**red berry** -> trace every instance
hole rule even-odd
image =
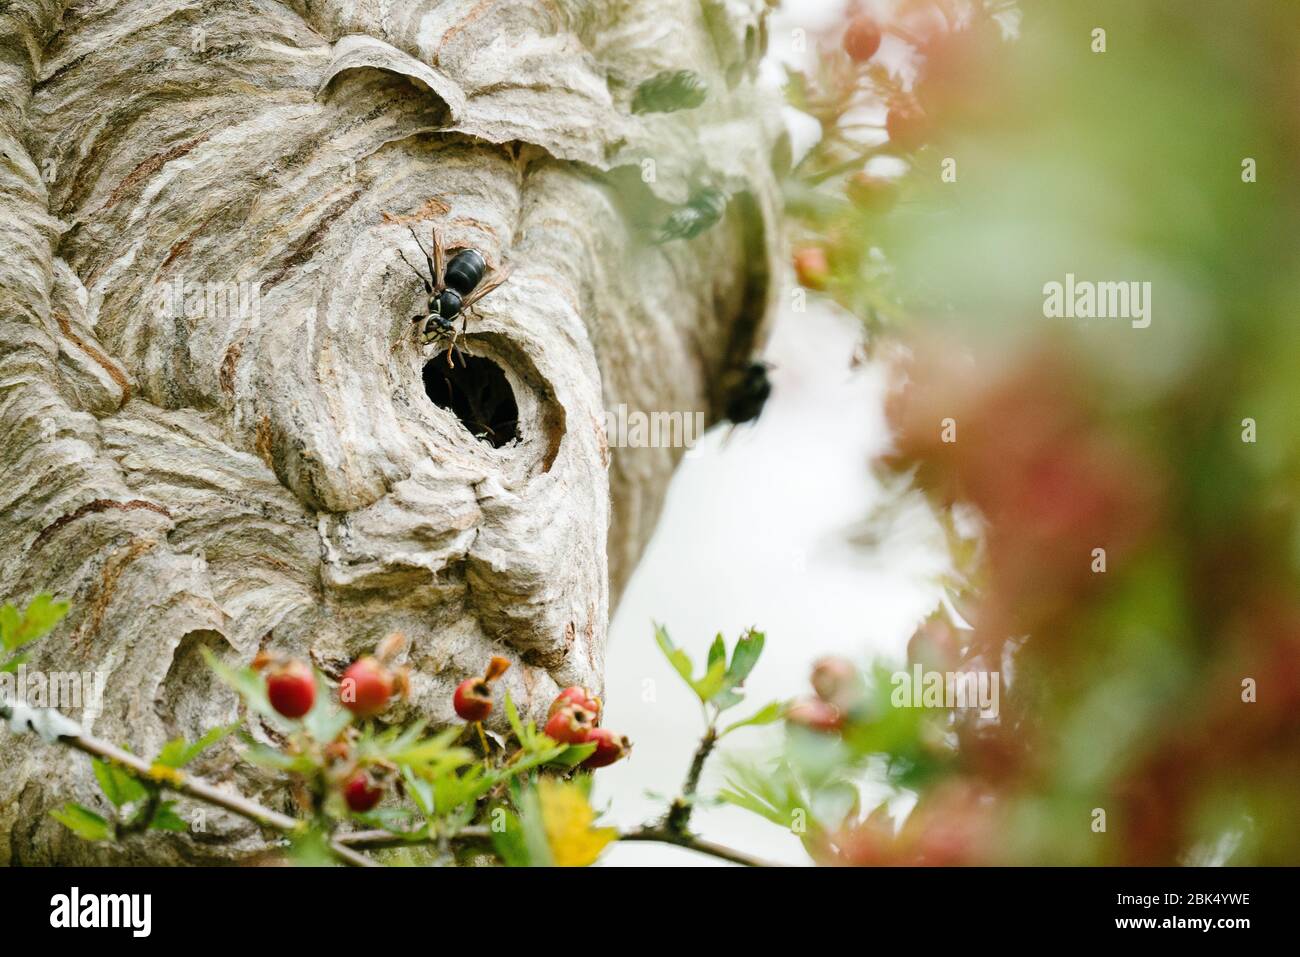
[[[925,113],[914,100],[899,100],[892,105],[887,114],[886,121],[886,128],[891,142],[900,149],[911,152],[924,145],[929,133],[928,121]]]
[[[617,761],[628,754],[631,749],[631,741],[625,736],[618,735],[606,728],[593,728],[587,738],[588,743],[595,742],[597,746],[594,752],[582,762],[582,767],[592,769],[604,767]]]
[[[453,707],[459,717],[468,722],[478,722],[484,720],[491,712],[493,705],[491,685],[505,673],[510,666],[510,661],[504,657],[494,656],[490,660],[483,677],[467,679],[457,686],[453,696]]]
[[[352,663],[344,673],[340,685],[340,702],[359,717],[373,716],[383,710],[392,696],[394,686],[392,674],[376,659],[370,656],[364,656]]]
[[[808,288],[823,289],[830,277],[830,270],[828,260],[825,252],[822,248],[810,246],[801,248],[795,251],[793,259],[796,275],[800,284]]]
[[[815,731],[824,732],[836,731],[842,726],[843,716],[839,709],[830,703],[815,699],[807,699],[794,703],[786,713],[787,721]]]
[[[586,742],[594,729],[595,714],[573,705],[561,709],[551,716],[545,726],[545,734],[560,743],[577,744]]]
[[[468,722],[478,722],[484,720],[491,712],[493,705],[491,688],[483,678],[470,678],[462,682],[455,690],[453,697],[454,710],[460,718]]]
[[[860,15],[851,20],[843,37],[843,47],[853,61],[860,63],[869,60],[877,51],[881,43],[881,32],[877,23],[870,16]]]
[[[548,711],[548,717],[553,715],[562,708],[569,706],[576,707],[592,713],[595,720],[599,720],[602,708],[601,702],[585,688],[580,686],[571,686],[562,690],[552,703]]]
[[[834,656],[826,656],[815,661],[811,677],[811,683],[816,694],[820,700],[842,707],[856,698],[860,688],[860,681],[857,669],[852,662],[845,658]]]
[[[293,660],[271,668],[266,677],[267,694],[272,707],[284,717],[299,718],[311,710],[315,699],[315,683],[312,669],[303,661]]]
[[[343,792],[346,803],[352,811],[361,813],[373,809],[379,802],[383,795],[383,788],[372,783],[370,776],[365,771],[358,771],[344,784]]]

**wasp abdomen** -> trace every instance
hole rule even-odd
[[[486,270],[486,261],[480,253],[473,249],[463,249],[451,259],[446,268],[444,280],[447,286],[459,293],[460,297],[467,296],[481,281]]]

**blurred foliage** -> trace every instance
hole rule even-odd
[[[930,621],[912,642],[912,657],[940,670],[999,672],[1003,687],[997,720],[954,708],[902,710],[880,705],[878,690],[893,666],[870,670],[855,704],[791,730],[787,747],[768,769],[738,773],[727,797],[789,827],[797,809],[811,817],[801,834],[815,858],[829,863],[1294,864],[1300,861],[1300,433],[1293,421],[1300,404],[1300,194],[1294,188],[1300,146],[1300,5],[1253,0],[1227,5],[1201,0],[985,3],[874,4],[884,30],[908,48],[889,65],[849,63],[833,31],[819,37],[815,69],[791,75],[790,100],[820,120],[823,137],[790,178],[797,265],[825,261],[830,274],[802,279],[863,319],[871,346],[896,366],[898,385],[888,406],[897,446],[882,468],[907,471],[949,521],[960,569],[950,584],[960,616]],[[1080,280],[1151,282],[1151,326],[1138,329],[1127,318],[1045,318],[1045,286],[1070,274]],[[866,101],[883,114],[902,98],[925,119],[923,144],[890,142],[885,127],[858,143],[837,127]],[[892,790],[863,808],[864,773]],[[973,507],[979,523],[957,521]]]

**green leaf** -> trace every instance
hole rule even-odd
[[[5,603],[0,609],[0,641],[6,650],[12,651],[17,646],[15,643],[22,626],[23,616],[13,604]]]
[[[61,809],[51,811],[50,815],[80,837],[90,841],[112,840],[113,836],[112,826],[107,820],[94,812],[78,804],[69,802]]]
[[[316,766],[312,758],[306,754],[290,755],[257,742],[247,735],[241,734],[241,740],[245,746],[243,757],[251,763],[264,768],[290,772],[309,773],[315,770]]]
[[[714,704],[719,712],[727,710],[744,701],[744,693],[725,688],[716,694],[711,699],[711,703]]]
[[[409,766],[401,768],[402,776],[415,803],[422,813],[428,816],[432,816],[435,808],[432,784],[416,776]]]
[[[694,687],[692,678],[693,666],[689,656],[683,651],[675,647],[666,630],[663,626],[656,625],[656,641],[665,656],[683,680]]]
[[[394,763],[401,765],[429,765],[449,758],[457,767],[472,760],[472,752],[464,748],[453,748],[452,743],[463,733],[460,727],[453,726],[427,739],[406,744],[399,750],[388,750],[385,756]]]
[[[756,665],[761,655],[765,642],[765,634],[750,629],[738,641],[732,654],[731,663],[727,671],[727,688],[733,688],[743,683]]]
[[[707,669],[713,668],[716,662],[721,661],[725,668],[726,656],[726,649],[723,633],[717,633],[708,653],[707,662]]]
[[[25,654],[20,654],[8,660],[2,665],[0,665],[0,673],[11,673],[16,671],[18,667],[27,661],[29,656]]]
[[[337,862],[329,848],[329,835],[322,827],[313,826],[295,834],[291,839],[289,855],[294,864],[301,867],[322,867],[335,866]]]
[[[725,656],[713,661],[706,673],[698,682],[691,682],[692,686],[701,700],[707,702],[724,689],[724,684],[726,680],[726,664]]]
[[[492,828],[491,835],[494,848],[507,867],[528,867],[531,861],[522,823],[516,814],[498,806],[490,811],[490,817],[495,818],[499,812],[505,826],[500,830]]]
[[[125,805],[145,798],[148,794],[148,790],[141,782],[128,772],[110,763],[91,758],[95,776],[104,794],[115,807],[120,808]]]
[[[505,695],[504,708],[509,723],[516,737],[522,744],[525,736],[523,726],[515,706],[508,690]]]
[[[175,802],[164,802],[157,810],[148,825],[149,829],[176,832],[184,832],[188,830],[188,823],[174,811]]]
[[[595,742],[562,746],[558,749],[559,753],[555,757],[548,759],[548,763],[568,767],[575,767],[590,756],[595,751],[597,746]]]
[[[744,727],[765,725],[773,723],[781,719],[786,709],[785,702],[776,701],[768,704],[749,717],[736,722],[726,727],[718,737],[724,736],[734,731]]]
[[[723,788],[717,795],[720,800],[759,815],[779,826],[785,827],[789,826],[789,819],[780,811],[769,805],[752,793],[741,789],[731,789]]]
[[[156,763],[167,767],[179,769],[187,765],[205,750],[235,730],[237,723],[225,726],[219,726],[208,731],[196,742],[190,744],[183,738],[177,738],[167,742],[159,752]]]
[[[47,634],[67,613],[70,606],[67,602],[56,602],[48,592],[36,595],[21,614],[11,603],[0,607],[0,641],[6,650],[11,652]]]

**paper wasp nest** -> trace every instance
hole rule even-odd
[[[610,607],[650,534],[679,449],[609,449],[606,408],[719,412],[719,379],[757,347],[771,303],[776,234],[774,94],[755,85],[764,29],[762,0],[376,0],[155,0],[79,2],[12,0],[0,5],[0,598],[21,602],[43,590],[74,603],[68,620],[34,647],[28,669],[103,674],[102,711],[85,717],[92,733],[143,754],[236,717],[236,698],[211,678],[200,649],[241,664],[263,649],[307,656],[330,675],[394,630],[406,633],[413,695],[385,717],[451,720],[450,689],[499,652],[516,662],[503,682],[520,706],[537,713],[562,684],[601,685]],[[472,247],[514,275],[477,306],[462,347],[502,372],[517,408],[517,438],[494,448],[426,393],[423,371],[438,351],[415,342],[411,320],[428,297],[398,252],[423,265],[408,226],[426,243],[438,223],[452,247]],[[0,860],[39,863],[85,860],[196,861],[247,854],[261,839],[253,827],[215,816],[207,833],[134,839],[111,851],[77,840],[44,813],[65,800],[95,801],[86,757],[8,735],[0,739]],[[637,85],[667,70],[695,70],[710,90],[703,106],[674,113],[632,113]],[[652,229],[704,187],[727,194],[724,218],[696,238],[654,245]],[[275,804],[265,782],[234,771],[233,751],[221,747],[195,769]]]

